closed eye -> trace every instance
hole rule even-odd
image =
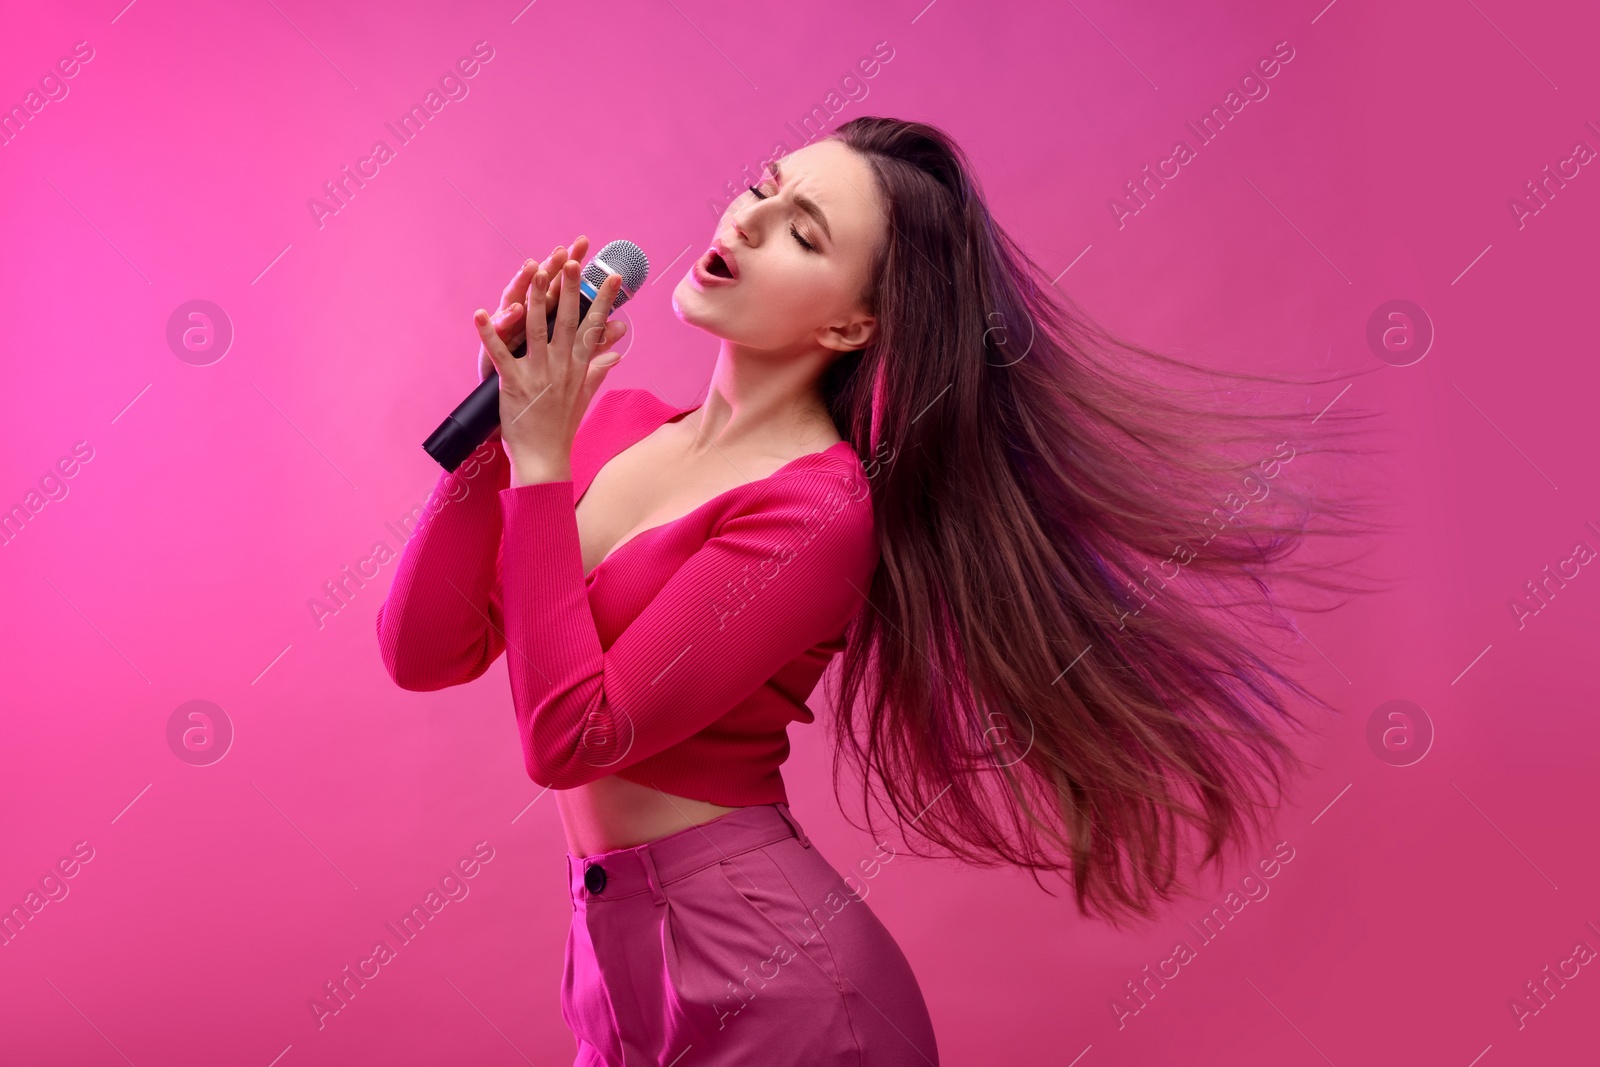
[[[809,251],[816,251],[815,247],[803,237],[793,223],[790,228],[791,235],[805,248]],[[767,198],[768,194],[763,194],[757,187],[752,185],[746,188],[759,199],[763,200]]]

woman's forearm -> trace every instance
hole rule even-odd
[[[383,662],[392,679],[405,690],[427,691],[464,683],[481,675],[505,647],[499,605],[498,557],[502,522],[497,492],[509,484],[510,466],[495,435],[455,472],[443,472],[429,498],[424,517],[403,550],[388,596],[377,612],[376,629]]]

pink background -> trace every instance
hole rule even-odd
[[[758,162],[882,40],[893,55],[831,121],[881,113],[941,124],[970,151],[997,215],[1048,273],[1105,323],[1152,347],[1225,364],[1296,370],[1380,367],[1338,401],[1380,409],[1395,450],[1383,476],[1403,528],[1376,561],[1402,578],[1394,591],[1299,623],[1311,643],[1306,677],[1342,709],[1306,747],[1315,768],[1277,824],[1294,857],[1209,945],[1185,926],[1222,899],[1243,868],[1136,933],[1086,921],[1023,875],[903,857],[882,871],[869,898],[918,969],[948,1064],[1551,1064],[1593,1059],[1600,970],[1586,965],[1519,1027],[1510,1000],[1600,934],[1594,781],[1600,580],[1585,566],[1520,630],[1508,602],[1542,571],[1600,543],[1592,328],[1600,174],[1587,164],[1520,228],[1507,202],[1580,141],[1600,149],[1595,9],[1574,3],[1338,3],[982,4],[519,3],[323,5],[291,0],[233,5],[112,0],[19,8],[0,37],[0,106],[16,105],[81,40],[94,55],[0,152],[2,507],[20,504],[81,440],[93,454],[0,553],[6,726],[0,904],[11,909],[81,840],[94,856],[0,953],[0,1062],[36,1064],[553,1064],[572,1055],[556,1000],[568,911],[558,813],[523,773],[503,665],[468,686],[424,695],[397,690],[382,670],[372,627],[392,563],[319,628],[307,603],[424,499],[439,472],[419,443],[475,382],[471,310],[495,300],[517,262],[578,234],[636,239],[657,271],[631,308],[635,347],[611,380],[688,404],[703,390],[716,342],[675,321],[668,293],[711,234],[724,183]],[[481,840],[494,856],[413,943],[319,1030],[307,1004]],[[822,726],[796,732],[786,777],[796,813],[841,870],[874,851],[833,802]],[[1425,309],[1438,338],[1419,363],[1381,366],[1364,338],[1374,308],[1401,297]],[[1421,705],[1438,735],[1424,760],[1392,767],[1368,748],[1368,717],[1395,698]],[[178,359],[165,340],[169,316],[193,298],[221,306],[236,332],[226,356],[203,367]],[[181,703],[215,702],[237,731],[225,759],[192,767],[169,749],[166,724]],[[410,145],[384,130],[480,40],[494,55]],[[1283,40],[1295,55],[1213,143],[1200,147],[1187,129]],[[1120,229],[1107,202],[1182,137],[1198,155]],[[306,202],[382,137],[396,155],[320,229]],[[1182,938],[1197,956],[1120,1026],[1111,1001]]]

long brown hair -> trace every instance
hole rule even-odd
[[[933,125],[862,116],[830,134],[869,161],[889,224],[864,300],[880,324],[868,348],[838,358],[821,383],[835,423],[863,457],[879,533],[881,560],[837,668],[834,782],[845,759],[859,772],[864,808],[879,786],[915,853],[914,834],[971,863],[1070,873],[1079,910],[1117,923],[1183,891],[1185,829],[1205,845],[1200,867],[1251,838],[1300,761],[1279,730],[1302,727],[1293,704],[1333,708],[1293,679],[1266,639],[1295,627],[1277,611],[1284,582],[1352,594],[1360,588],[1336,577],[1346,564],[1300,565],[1289,558],[1312,534],[1366,534],[1380,528],[1338,475],[1306,487],[1307,454],[1358,452],[1339,443],[1371,415],[1346,404],[1318,411],[1336,396],[1329,382],[1212,369],[1123,342],[1089,320],[993,220],[960,147]],[[1272,389],[1299,389],[1299,404],[1270,404]]]

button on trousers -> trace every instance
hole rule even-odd
[[[782,802],[750,806],[637,847],[567,859],[573,912],[566,946],[561,995],[562,1013],[578,1044],[574,1067],[705,1067],[738,1064],[874,1067],[925,1067],[939,1062],[931,1020],[916,978],[891,934],[867,905],[863,880],[847,881],[821,856]]]

